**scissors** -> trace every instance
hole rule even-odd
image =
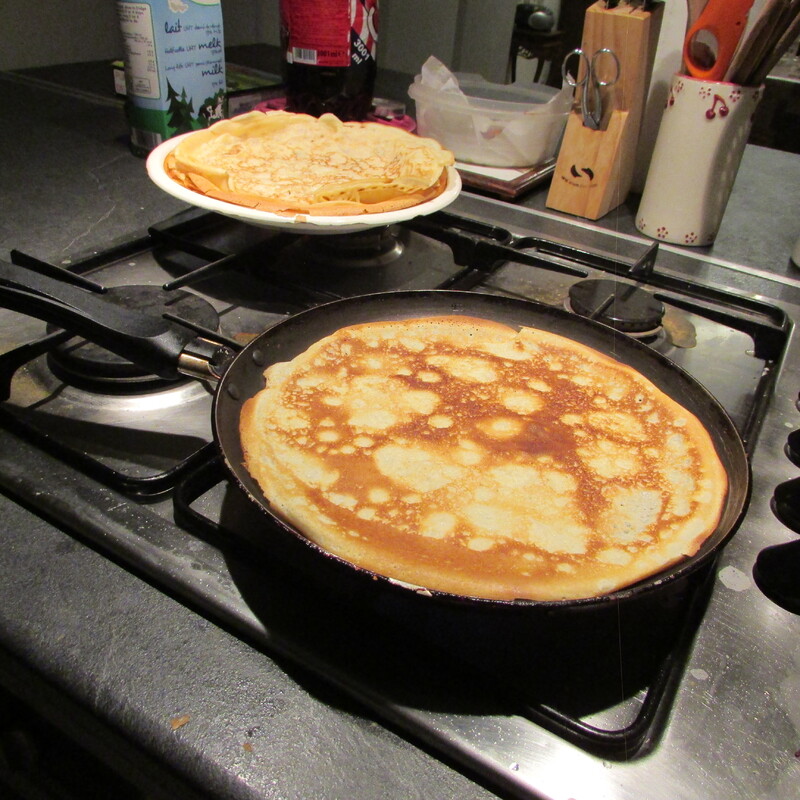
[[[620,77],[620,62],[615,52],[608,48],[602,48],[595,51],[591,58],[582,49],[578,48],[569,52],[564,58],[562,65],[562,77],[567,84],[574,87],[582,86],[581,101],[581,110],[584,126],[594,130],[599,129],[603,113],[602,106],[601,87],[614,86]],[[613,64],[613,74],[606,80],[601,80],[598,74],[598,63],[603,56],[608,56]],[[579,75],[583,72],[583,77],[579,79],[574,78],[568,71],[568,62],[571,57],[577,55],[579,60]],[[585,69],[580,69],[581,64]]]

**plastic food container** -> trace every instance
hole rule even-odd
[[[496,84],[488,82],[478,75],[456,74],[459,91],[436,89],[424,83],[419,74],[407,92],[415,101],[418,134],[435,139],[452,151],[458,161],[497,167],[526,167],[544,163],[555,156],[569,113],[571,102],[571,91],[558,90],[544,85]]]

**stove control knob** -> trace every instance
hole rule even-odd
[[[789,434],[785,448],[787,456],[795,465],[800,466],[800,429],[798,429]]]
[[[776,487],[772,500],[772,509],[776,516],[788,527],[794,531],[800,533],[800,478],[796,478],[780,484]]]
[[[753,570],[754,581],[761,591],[772,601],[791,613],[800,614],[800,540],[771,546],[762,550],[757,557]]]

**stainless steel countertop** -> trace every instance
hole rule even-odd
[[[733,190],[716,240],[712,246],[696,248],[662,244],[662,248],[700,257],[709,257],[743,266],[749,273],[767,279],[770,274],[793,281],[800,280],[800,269],[789,260],[793,245],[800,236],[800,155],[751,145],[746,148]],[[643,238],[635,227],[634,220],[638,205],[638,196],[632,195],[628,201],[595,223],[585,223]],[[546,189],[541,189],[522,199],[521,205],[546,212]],[[564,214],[552,213],[563,218]]]
[[[370,714],[302,672],[264,654],[60,530],[56,521],[43,521],[5,497],[0,497],[4,545],[0,559],[0,664],[6,675],[26,673],[70,696],[78,711],[88,712],[112,733],[131,742],[142,760],[130,762],[145,776],[152,755],[168,752],[176,774],[221,797],[373,798],[390,797],[483,798],[496,796],[477,779],[372,719]],[[109,240],[127,236],[184,207],[148,183],[142,162],[127,153],[125,120],[118,102],[104,103],[0,75],[0,100],[8,113],[0,132],[2,194],[0,201],[0,258],[14,247],[59,264],[106,246]],[[718,719],[713,696],[730,692],[730,677],[743,666],[731,661],[723,647],[701,648],[694,654],[692,679],[677,698],[678,707],[692,705],[694,729],[679,728],[667,734],[666,751],[682,738],[698,755],[689,763],[665,763],[658,751],[636,763],[642,778],[635,793],[620,789],[627,767],[584,756],[575,762],[573,747],[562,743],[522,753],[513,771],[535,772],[550,797],[661,797],[668,778],[672,797],[730,797],[744,775],[763,774],[763,792],[749,796],[788,799],[798,796],[800,762],[795,756],[800,719],[800,661],[750,685],[768,687],[728,701],[726,719]],[[800,156],[751,147],[747,150],[717,242],[703,253],[713,262],[744,264],[723,272],[739,289],[773,298],[795,297],[800,287],[800,271],[789,263],[789,254],[800,229]],[[764,629],[751,629],[741,602],[719,616],[720,642],[735,638],[757,653],[771,637],[797,636],[799,619],[755,598]],[[704,765],[725,757],[728,741],[704,736],[706,729],[726,730],[739,751],[749,753],[722,784]],[[769,726],[787,739],[780,752],[768,753],[760,743],[739,740]],[[250,714],[259,730],[254,753],[241,748],[248,732],[231,728],[226,719]],[[634,207],[625,206],[598,223],[632,236]],[[771,409],[786,433],[797,423],[791,402]],[[175,732],[169,728],[169,718],[186,711],[198,723]],[[730,584],[718,587],[715,602],[724,606],[726,592],[740,592],[733,572]],[[774,484],[773,465],[764,463],[755,479],[765,486]],[[544,209],[544,189],[525,198],[521,206]],[[757,543],[744,537],[735,557],[745,559]],[[789,364],[783,379],[800,387],[796,364]],[[157,775],[147,778],[156,793],[172,787]],[[754,672],[774,670],[774,664],[754,659]],[[776,696],[787,713],[774,714]],[[681,248],[669,248],[680,261]]]

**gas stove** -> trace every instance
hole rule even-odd
[[[464,194],[446,211],[388,228],[336,236],[309,236],[258,228],[192,209],[154,226],[145,235],[75,264],[68,278],[127,305],[159,308],[235,349],[289,315],[335,299],[376,292],[452,288],[527,299],[590,316],[644,342],[695,377],[721,402],[743,439],[753,470],[752,498],[739,530],[714,564],[694,576],[678,593],[636,607],[612,607],[600,615],[530,616],[411,602],[357,583],[329,585],[326,575],[309,570],[297,548],[273,546],[260,534],[266,521],[227,479],[212,436],[212,390],[200,380],[164,380],[19,312],[0,311],[0,422],[16,446],[0,457],[0,486],[12,496],[226,626],[316,673],[368,706],[381,719],[477,774],[498,790],[520,798],[789,797],[798,780],[798,611],[765,569],[757,586],[752,571],[761,550],[793,539],[795,463],[786,436],[800,425],[796,404],[798,349],[792,322],[800,313],[800,291],[768,297],[732,288],[744,274],[740,268],[557,217]],[[46,274],[60,271],[16,251],[11,259]]]

